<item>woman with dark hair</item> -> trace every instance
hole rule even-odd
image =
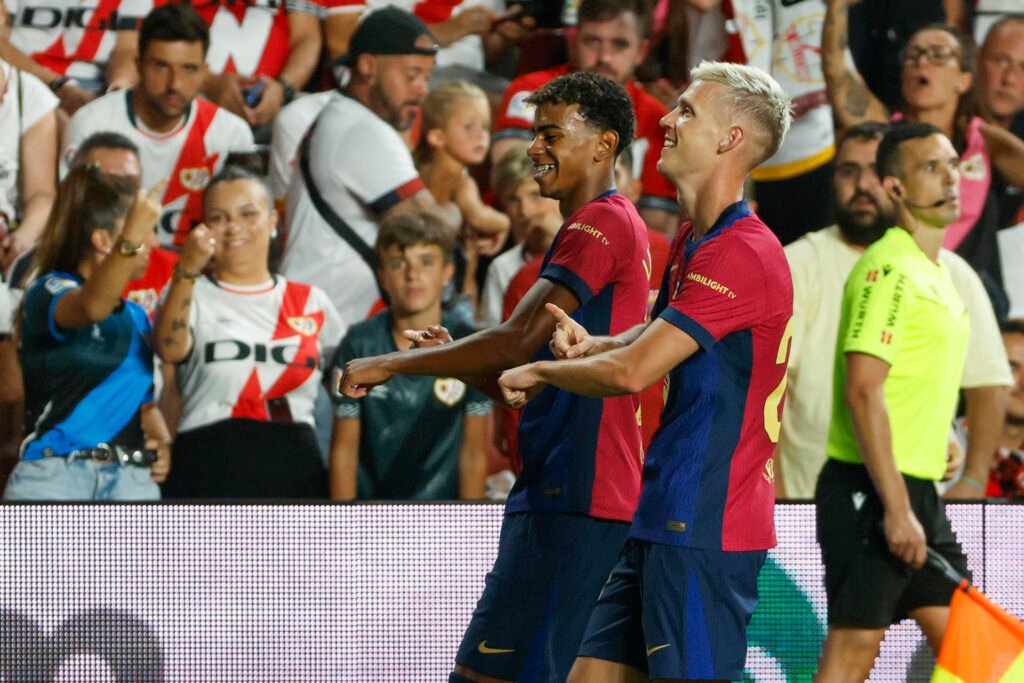
[[[848,0],[829,0],[822,43],[822,64],[829,96],[839,127],[843,129],[864,121],[885,121],[890,119],[932,123],[950,139],[961,156],[960,181],[960,220],[947,226],[944,247],[956,250],[983,214],[994,165],[1011,185],[1024,188],[1024,142],[1005,130],[987,123],[976,114],[974,83],[976,51],[972,40],[953,26],[929,25],[914,32],[901,52],[901,87],[905,106],[903,112],[895,115],[869,91],[863,79],[847,58],[848,24],[847,18]],[[938,197],[909,197],[908,201],[924,205],[939,201]]]
[[[127,179],[102,173],[95,165],[74,167],[59,187],[58,198],[46,226],[35,260],[39,278],[29,287],[15,318],[26,396],[26,438],[21,447],[19,460],[3,495],[11,500],[139,500],[160,498],[156,482],[164,480],[170,465],[170,440],[162,416],[153,402],[153,357],[149,342],[151,327],[143,308],[121,299],[126,283],[145,272],[151,248],[156,245],[155,226],[161,209],[157,200],[163,184],[146,193]]]
[[[176,379],[182,403],[175,453],[175,469],[163,488],[165,497],[242,498],[302,498],[327,496],[327,478],[314,430],[313,410],[324,360],[334,351],[344,331],[334,306],[320,289],[272,274],[268,264],[270,244],[278,218],[266,180],[243,169],[229,167],[210,182],[204,197],[204,223],[194,228],[183,244],[180,261],[155,319],[156,350],[163,360],[176,365]]]

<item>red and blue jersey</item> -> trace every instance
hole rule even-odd
[[[793,287],[788,264],[779,241],[742,200],[728,207],[704,237],[694,241],[692,225],[685,225],[676,240],[653,315],[687,333],[700,345],[697,352],[668,372],[665,389],[666,399],[660,426],[649,449],[643,471],[643,488],[631,531],[633,537],[662,544],[732,551],[764,550],[774,546],[774,468],[772,458],[779,433],[791,331]]]
[[[580,514],[599,518],[626,521],[631,519],[639,497],[642,453],[638,421],[639,399],[636,395],[600,399],[586,397],[548,386],[525,407],[521,415],[518,445],[523,468],[507,501],[506,512],[550,512]],[[572,317],[594,335],[615,335],[644,322],[649,288],[650,256],[646,227],[631,202],[622,195],[610,191],[578,209],[561,227],[545,257],[540,276],[570,290],[581,304]],[[553,358],[546,345],[534,359]]]

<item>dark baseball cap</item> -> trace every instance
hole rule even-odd
[[[386,55],[416,55],[435,56],[438,50],[436,40],[422,20],[405,10],[390,5],[384,8],[371,12],[359,24],[351,38],[348,52],[338,61],[347,66],[353,66],[361,54]],[[421,35],[428,37],[432,44],[429,48],[416,44]]]

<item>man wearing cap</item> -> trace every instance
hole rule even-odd
[[[335,92],[314,123],[299,149],[296,168],[286,195],[288,235],[280,271],[288,277],[320,287],[329,294],[345,321],[355,322],[364,319],[378,297],[373,250],[380,220],[389,215],[434,206],[433,200],[421,180],[399,131],[410,129],[428,92],[428,81],[434,65],[437,44],[423,22],[405,10],[389,7],[370,13],[355,31],[345,61],[351,73],[349,84]]]

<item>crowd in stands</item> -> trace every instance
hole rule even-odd
[[[876,148],[887,130],[906,121],[932,123],[952,141],[960,158],[960,219],[947,230],[941,257],[969,314],[971,334],[958,421],[950,426],[947,497],[1024,497],[1024,3],[983,0],[354,0],[113,0],[88,6],[68,0],[3,0],[0,65],[0,486],[11,500],[204,498],[501,499],[517,469],[516,412],[455,377],[399,377],[356,400],[336,393],[337,379],[347,360],[455,339],[506,320],[537,277],[563,222],[557,200],[541,197],[528,147],[534,137],[531,92],[558,76],[577,71],[598,73],[623,85],[635,108],[636,136],[616,162],[617,191],[636,205],[649,230],[651,250],[649,309],[657,299],[672,239],[683,218],[672,186],[658,171],[667,115],[701,59],[747,62],[771,73],[794,101],[794,122],[779,151],[755,170],[747,184],[748,200],[785,246],[794,282],[794,322],[784,414],[775,465],[777,498],[811,499],[824,460],[833,393],[832,372],[844,282],[864,250],[891,226],[893,208],[875,173]],[[642,395],[641,423],[645,447],[657,429],[663,389],[657,384]]]

